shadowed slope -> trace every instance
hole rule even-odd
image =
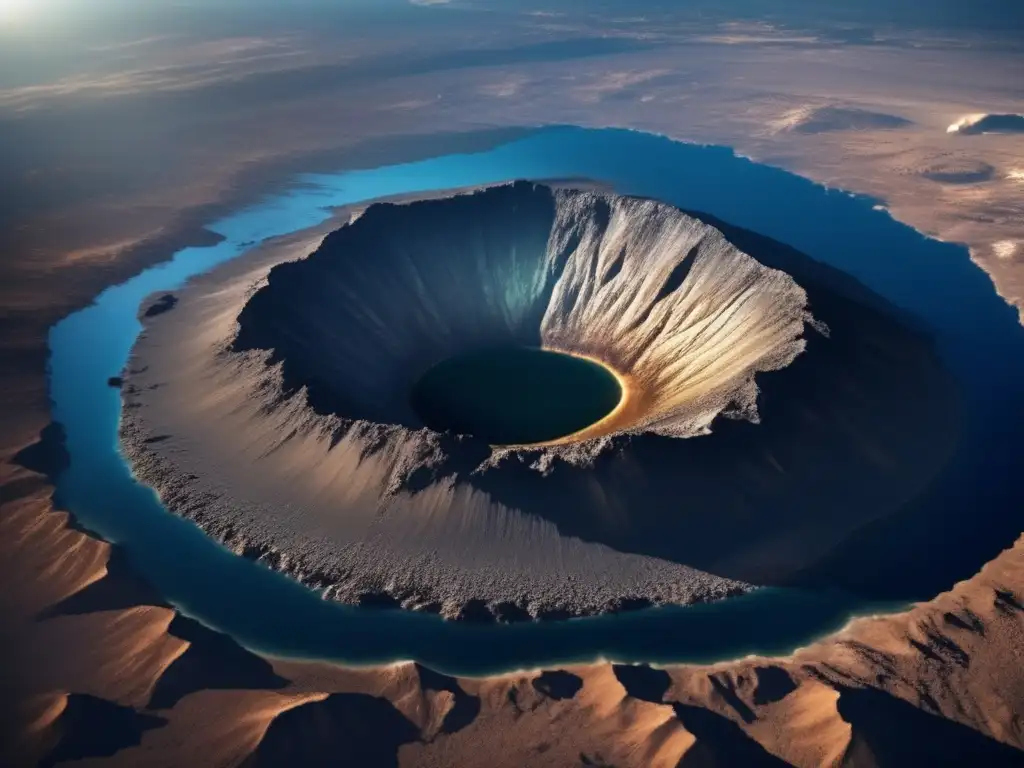
[[[70,462],[70,457],[65,446],[65,429],[59,422],[53,421],[41,430],[37,441],[25,447],[16,453],[11,460],[12,464],[19,466],[41,475],[54,482],[59,474],[67,468]],[[16,498],[12,492],[11,498]]]
[[[470,725],[480,711],[481,703],[479,698],[468,694],[462,689],[456,679],[433,671],[416,663],[415,667],[418,673],[421,685],[424,691],[445,691],[453,695],[453,702],[440,725],[440,731],[444,733],[454,733]]]
[[[122,610],[141,605],[170,608],[170,604],[135,569],[126,552],[116,545],[112,545],[104,576],[42,612],[38,618],[43,619],[65,615],[78,615],[101,611]]]
[[[41,768],[49,768],[60,762],[86,758],[110,756],[123,749],[139,744],[144,733],[148,730],[163,726],[167,722],[164,718],[138,712],[130,707],[121,706],[90,695],[72,694],[67,697],[65,707],[53,726],[57,733],[57,744],[40,763]]]
[[[685,754],[679,764],[679,768],[695,768],[707,766],[748,766],[752,768],[784,768],[787,763],[771,754],[730,720],[704,708],[684,705],[676,703],[673,708],[677,717],[685,728],[696,737],[696,745]]]
[[[625,689],[627,694],[635,698],[655,703],[662,703],[665,694],[671,686],[671,678],[666,671],[645,665],[613,665],[612,669],[616,678]]]
[[[573,698],[582,687],[583,681],[578,676],[563,670],[545,671],[532,680],[532,684],[534,688],[546,696],[559,700]]]
[[[274,719],[256,751],[242,764],[244,768],[276,768],[287,765],[302,766],[325,766],[348,765],[370,768],[398,768],[397,752],[400,746],[418,740],[418,730],[387,700],[363,694],[337,693],[320,701],[303,704],[280,714]]]
[[[189,645],[185,652],[171,664],[161,677],[154,689],[148,707],[159,710],[172,707],[183,697],[198,690],[243,688],[276,689],[284,687],[288,681],[276,675],[271,664],[240,646],[230,637],[209,629],[191,619],[177,614],[168,630],[171,635],[188,641]]]
[[[268,276],[266,286],[251,297],[239,314],[237,334],[232,344],[234,351],[269,350],[267,365],[281,362],[282,396],[305,388],[309,406],[318,414],[337,414],[347,419],[419,428],[423,424],[409,406],[409,395],[418,377],[432,365],[461,352],[485,347],[540,346],[539,324],[552,282],[543,269],[549,228],[554,215],[554,199],[546,190],[521,187],[498,187],[488,191],[489,205],[480,205],[476,194],[406,205],[381,204],[370,207],[355,223],[329,234],[316,253],[303,260],[276,265]]]
[[[845,767],[904,765],[959,766],[974,765],[996,768],[1024,766],[1024,753],[959,724],[872,689],[848,689],[840,689],[838,709],[841,716],[853,725],[854,739],[842,763]]]

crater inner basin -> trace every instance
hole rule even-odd
[[[603,365],[585,358],[550,350],[524,347],[502,347],[477,350],[444,360],[429,369],[414,386],[411,395],[411,405],[427,426],[435,431],[471,435],[494,445],[530,445],[560,441],[594,425],[612,413],[622,401],[624,392],[616,375]]]

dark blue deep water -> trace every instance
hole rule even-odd
[[[603,366],[582,358],[534,348],[510,347],[480,350],[442,361],[427,371],[412,389],[410,400],[414,409],[428,427],[437,431],[473,435],[493,445],[522,445],[547,442],[573,434],[596,423],[615,410],[622,397],[622,389],[614,375]]]
[[[65,426],[72,465],[58,480],[58,497],[83,525],[124,547],[135,566],[170,601],[187,614],[257,650],[280,655],[364,663],[414,659],[446,672],[470,674],[604,658],[626,661],[710,661],[756,653],[785,653],[843,625],[851,616],[893,608],[948,588],[1014,541],[1021,528],[1024,414],[1024,334],[1015,311],[998,298],[988,277],[971,262],[964,248],[927,239],[874,207],[876,201],[825,188],[788,173],[738,158],[727,148],[693,146],[630,131],[551,128],[481,154],[450,156],[374,170],[301,177],[291,189],[210,225],[225,240],[211,247],[187,248],[124,284],[105,290],[91,306],[66,318],[51,330],[50,386],[55,418]],[[151,490],[136,483],[118,451],[119,391],[106,385],[108,377],[119,374],[140,329],[136,316],[140,302],[154,291],[174,289],[190,277],[243,253],[253,242],[309,227],[328,219],[330,207],[390,195],[519,179],[583,178],[610,182],[619,192],[657,198],[775,238],[849,273],[911,315],[932,335],[943,362],[961,388],[964,426],[955,458],[939,482],[936,508],[910,522],[890,524],[893,543],[865,556],[865,569],[883,567],[894,558],[910,559],[915,577],[880,597],[866,598],[839,592],[772,588],[714,605],[651,609],[611,616],[504,626],[445,622],[436,616],[338,605],[321,600],[316,593],[220,547],[189,522],[167,513]]]

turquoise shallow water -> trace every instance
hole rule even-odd
[[[65,426],[72,465],[58,480],[58,498],[84,525],[125,548],[134,564],[166,598],[190,615],[258,650],[281,655],[362,663],[415,659],[447,672],[471,674],[602,658],[626,661],[709,661],[755,653],[784,653],[844,624],[853,615],[928,597],[967,576],[1014,539],[1021,529],[1022,494],[1015,482],[1024,465],[1018,446],[1024,427],[1024,336],[1015,311],[998,298],[987,276],[970,262],[964,248],[929,240],[873,208],[875,201],[822,187],[782,171],[737,158],[729,149],[688,145],[630,131],[551,128],[481,154],[449,156],[367,171],[302,176],[286,191],[210,225],[225,239],[215,246],[181,249],[172,259],[102,293],[91,306],[66,318],[51,330],[50,386],[55,418]],[[118,451],[119,393],[105,382],[121,371],[140,328],[136,316],[140,302],[152,292],[178,288],[184,281],[244,252],[254,242],[306,228],[327,220],[330,207],[386,196],[509,180],[584,177],[609,182],[620,192],[657,198],[776,238],[849,273],[909,313],[932,334],[941,357],[961,388],[966,425],[954,463],[941,479],[925,513],[885,522],[891,543],[860,552],[866,567],[893,573],[892,587],[866,595],[776,587],[714,605],[651,609],[611,616],[503,626],[450,623],[431,615],[348,607],[322,601],[314,592],[223,549],[192,524],[167,513],[151,490],[136,483]]]

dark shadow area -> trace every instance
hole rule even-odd
[[[709,674],[709,680],[716,694],[746,723],[751,723],[756,720],[756,716],[752,709],[740,698],[735,689],[735,683],[729,675]]]
[[[361,608],[380,609],[397,609],[402,607],[400,601],[387,593],[382,592],[376,593],[365,593],[360,595],[357,603]]]
[[[787,764],[770,754],[731,720],[704,708],[677,703],[672,703],[676,716],[685,728],[696,737],[697,743],[684,754],[679,766],[783,766]],[[671,686],[671,678],[667,672],[644,665],[613,665],[613,672],[630,697],[658,704],[664,704],[664,697]],[[711,681],[716,691],[721,695],[725,690],[727,702],[749,723],[757,718],[719,678],[711,676]]]
[[[444,458],[438,465],[423,465],[412,471],[405,482],[405,490],[412,493],[424,490],[443,478],[467,476],[491,456],[492,448],[486,442],[467,435],[442,434],[435,437],[437,446]],[[523,616],[517,613],[518,608],[511,605],[507,615],[509,621],[532,619],[528,613]]]
[[[981,635],[985,636],[985,627],[983,621],[975,614],[967,608],[962,608],[959,613],[947,612],[943,614],[943,619],[945,623],[953,627]]]
[[[148,730],[162,726],[167,722],[164,718],[138,712],[130,707],[121,706],[109,701],[85,694],[69,694],[66,707],[52,727],[57,731],[57,744],[40,762],[40,768],[48,768],[64,761],[111,756],[124,749],[140,744],[143,734]]]
[[[755,667],[756,686],[753,698],[755,705],[761,706],[780,701],[796,689],[796,685],[788,673],[781,667]]]
[[[994,601],[994,606],[1003,613],[1010,614],[1017,612],[1024,612],[1024,605],[1012,592],[1005,590],[996,590]]]
[[[974,122],[960,127],[957,132],[963,135],[980,135],[990,133],[1024,133],[1024,115],[1016,114],[990,114]]]
[[[251,689],[281,689],[290,682],[274,673],[270,663],[243,648],[228,636],[209,629],[193,620],[177,614],[170,624],[169,633],[191,644],[164,672],[155,686],[147,707],[158,710],[171,708],[186,695],[200,690]]]
[[[702,243],[698,243],[691,248],[687,254],[673,269],[662,286],[656,298],[654,303],[661,302],[682,287],[696,263],[696,259]]]
[[[655,703],[663,703],[664,696],[672,685],[671,676],[664,670],[658,669],[645,665],[613,665],[612,669],[617,679],[623,686],[629,696],[642,700]]]
[[[35,475],[31,475],[7,481],[0,485],[0,509],[12,502],[39,493],[44,493],[52,491],[52,486],[47,478]]]
[[[685,753],[678,768],[713,766],[742,766],[746,767],[777,766],[781,768],[789,764],[768,752],[752,738],[746,735],[740,727],[729,719],[703,708],[676,703],[673,707],[677,717],[685,729],[696,737],[696,744]]]
[[[65,446],[66,436],[64,426],[55,420],[41,430],[38,441],[24,448],[14,455],[11,463],[45,476],[51,483],[55,483],[58,476],[70,466],[70,456]]]
[[[415,665],[424,691],[447,691],[454,695],[454,702],[452,707],[446,715],[441,727],[441,732],[449,734],[454,733],[470,725],[480,712],[481,703],[478,697],[467,694],[459,685],[456,679],[433,671],[419,664]]]
[[[106,567],[106,575],[63,600],[47,608],[37,616],[38,620],[67,615],[77,615],[110,610],[121,610],[140,605],[157,606],[167,608],[171,607],[159,592],[144,579],[133,565],[127,552],[119,545],[112,545]]]
[[[852,759],[862,749],[873,758],[872,764],[887,766],[919,765],[936,766],[983,766],[988,767],[1024,765],[1024,752],[994,740],[954,721],[932,714],[888,694],[870,689],[841,688],[838,706],[840,716],[853,725],[854,743],[850,751]]]
[[[71,457],[66,445],[66,430],[59,421],[53,421],[41,430],[37,441],[23,448],[10,459],[10,463],[36,473],[42,477],[23,477],[3,484],[0,488],[0,511],[5,503],[35,493],[43,492],[48,494],[54,511],[67,511],[56,486],[58,479],[71,465]],[[75,516],[69,515],[66,521],[66,527],[99,539],[103,538],[83,525]]]
[[[174,308],[178,300],[176,296],[169,294],[164,294],[154,301],[150,303],[148,307],[143,311],[143,316],[149,318],[162,314]]]
[[[242,764],[243,768],[280,768],[284,766],[350,766],[362,768],[397,768],[399,746],[419,740],[419,733],[415,726],[385,699],[363,694],[338,693],[318,702],[307,703],[281,713],[274,719],[256,750]]]
[[[557,700],[573,699],[583,686],[582,678],[563,670],[544,671],[531,681],[535,690],[548,697]]]

